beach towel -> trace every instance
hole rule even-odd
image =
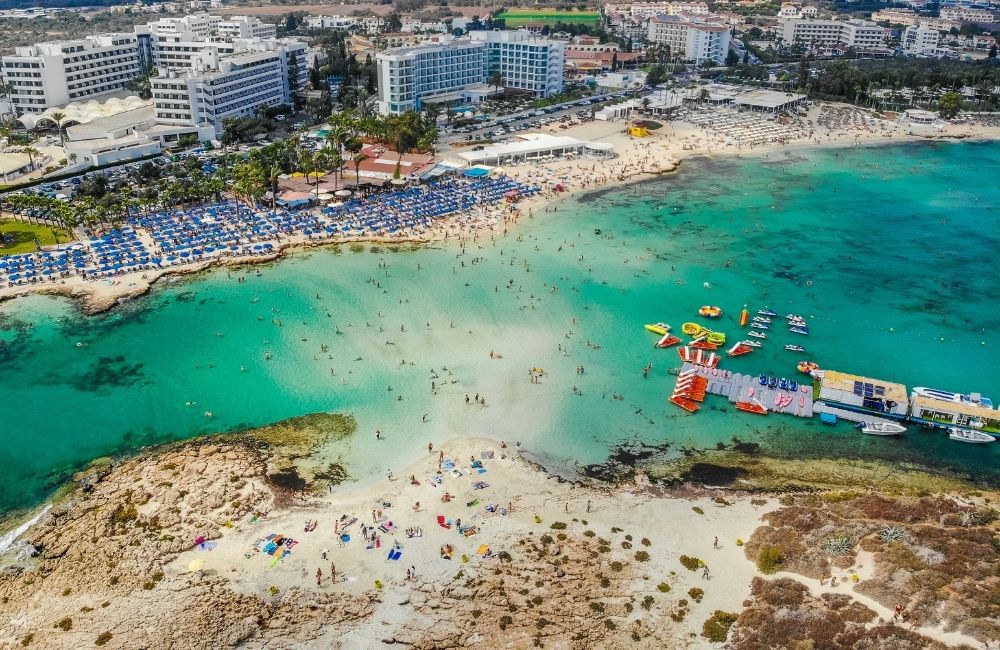
[[[454,461],[451,460],[451,459],[447,459],[443,461],[442,466],[444,469],[449,470],[453,469],[455,466]]]
[[[493,459],[494,457],[494,451],[481,451],[481,459]]]
[[[495,512],[496,508],[496,504],[488,504],[485,509],[487,513],[488,512],[491,513]]]
[[[446,523],[445,518],[442,514],[437,516],[437,521],[440,526],[444,528],[450,529],[451,528],[450,524]]]
[[[474,535],[478,532],[478,529],[474,526],[470,526],[463,531],[463,535],[466,537],[470,537]]]
[[[468,502],[467,503],[467,507],[473,507],[479,504],[480,500],[477,498],[473,500]]]
[[[401,558],[401,551],[395,548],[389,551],[387,558],[388,560],[397,561]]]
[[[482,461],[473,461],[471,465],[472,468],[482,468],[483,466],[481,462]]]
[[[481,545],[480,545],[476,552],[476,553],[481,556],[485,556],[489,553],[489,548],[487,544],[483,544]]]
[[[487,472],[487,469],[482,467],[477,469],[477,473],[481,475]]]
[[[451,475],[455,478],[460,478],[463,476],[462,471],[456,468],[452,470]]]
[[[202,551],[210,551],[218,546],[218,542],[212,541],[207,541],[200,544],[198,548]]]
[[[480,490],[478,489],[483,489],[490,486],[489,485],[489,484],[483,481],[481,481],[474,484],[473,485],[473,489]]]

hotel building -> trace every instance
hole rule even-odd
[[[4,56],[2,60],[2,80],[10,89],[9,95],[12,107],[17,114],[28,112],[41,112],[47,107],[64,105],[71,102],[122,90],[128,82],[142,72],[136,35],[120,33],[100,36],[88,36],[81,40],[47,43],[17,47],[13,55]]]
[[[503,76],[503,87],[522,91],[534,97],[546,97],[557,93],[563,88],[564,42],[536,38],[525,30],[512,31],[471,31],[468,38],[448,40],[433,44],[391,49],[377,55],[378,88],[378,109],[384,114],[397,114],[410,110],[419,110],[424,103],[478,102],[497,89],[486,86],[489,79],[495,72]]]
[[[723,25],[705,22],[691,18],[672,15],[660,15],[649,20],[647,39],[651,42],[670,46],[671,52],[684,59],[700,64],[706,61],[710,61],[720,64],[724,63],[728,54],[730,39],[729,28]]]

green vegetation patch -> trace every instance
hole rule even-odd
[[[531,22],[547,24],[552,26],[559,22],[570,24],[597,24],[600,16],[599,12],[593,11],[563,11],[552,9],[540,9],[536,10],[526,9],[517,9],[500,13],[497,17],[506,21],[507,27],[519,27]]]
[[[65,230],[46,225],[34,224],[11,220],[1,220],[0,225],[0,256],[32,252],[36,250],[35,242],[36,238],[44,246],[68,242],[72,236]]]

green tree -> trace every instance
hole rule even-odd
[[[505,80],[503,76],[499,71],[495,71],[489,75],[488,85],[494,87],[496,91],[496,94],[499,94],[501,87],[505,86]]]
[[[938,100],[939,115],[943,118],[948,119],[955,117],[962,108],[962,95],[957,92],[947,92],[942,94]]]
[[[236,166],[233,171],[233,192],[237,199],[237,206],[241,198],[250,206],[256,206],[258,201],[265,193],[267,186],[264,171],[259,162],[251,161]]]

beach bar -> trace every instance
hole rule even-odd
[[[830,370],[819,370],[812,373],[818,384],[817,400],[841,409],[863,413],[876,414],[885,417],[901,419],[907,417],[908,407],[907,388],[901,384]]]
[[[991,408],[989,400],[980,399],[978,395],[965,395],[923,388],[914,388],[911,397],[911,405],[910,419],[919,423],[941,427],[954,426],[974,428],[994,433],[1000,432],[1000,411]]]

